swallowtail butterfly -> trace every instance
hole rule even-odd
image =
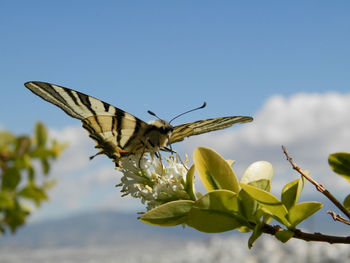
[[[31,91],[45,100],[58,106],[69,115],[82,121],[83,127],[88,131],[89,135],[97,144],[98,154],[105,154],[115,162],[117,167],[120,166],[119,160],[123,157],[134,154],[142,154],[148,152],[153,154],[161,150],[170,151],[167,147],[173,143],[181,141],[186,137],[200,134],[229,127],[236,123],[240,123],[251,122],[254,118],[246,116],[235,116],[216,118],[187,123],[181,125],[173,126],[167,121],[159,119],[147,123],[126,112],[107,103],[77,91],[56,85],[43,82],[32,81],[24,84]]]

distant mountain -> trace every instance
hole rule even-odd
[[[275,262],[290,263],[294,262],[303,263],[316,262],[320,263],[337,262],[342,263],[349,262],[350,253],[347,245],[332,245],[316,242],[307,242],[291,239],[287,244],[283,244],[273,237],[265,234],[255,243],[253,249],[249,250],[247,246],[248,234],[239,234],[235,231],[213,235],[198,232],[191,228],[150,226],[137,220],[135,214],[123,214],[112,212],[99,212],[74,216],[64,219],[41,222],[30,224],[20,229],[14,236],[8,235],[0,237],[0,263],[44,263],[48,262],[53,263],[69,262],[74,263],[104,263],[108,262],[121,263],[152,263],[156,262],[167,263],[207,263],[218,262],[223,263],[240,262],[245,263],[256,262],[260,263]],[[314,224],[311,219],[312,227],[325,233],[330,233],[331,229],[324,226]],[[326,215],[322,219],[322,212],[320,220],[332,223]]]
[[[206,238],[208,234],[201,233],[190,228],[182,228],[181,226],[173,227],[162,227],[149,225],[144,223],[137,219],[135,214],[124,214],[113,212],[100,212],[98,213],[88,213],[57,220],[52,220],[30,224],[19,229],[15,235],[8,234],[0,238],[0,249],[4,247],[51,247],[80,246],[99,245],[99,246],[115,244],[122,245],[126,245],[129,243],[139,243],[151,240],[158,242],[166,238],[168,242],[177,242],[181,241]]]

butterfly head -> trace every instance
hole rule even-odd
[[[157,129],[161,134],[168,135],[170,136],[173,130],[173,126],[168,122],[164,120],[160,119],[157,119],[150,122],[148,123]]]

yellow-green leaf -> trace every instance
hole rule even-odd
[[[0,209],[9,209],[14,207],[14,204],[13,193],[5,191],[0,191]]]
[[[188,200],[178,200],[176,201],[168,202],[153,209],[147,212],[140,217],[141,221],[145,222],[145,223],[153,225],[166,226],[173,226],[184,223],[189,212],[194,204],[194,201]]]
[[[299,198],[301,192],[304,186],[304,181],[305,181],[304,177],[302,177],[298,179],[291,182],[284,186],[283,191],[282,189],[281,200],[284,205],[285,205],[288,210],[293,206],[295,205]]]
[[[7,146],[15,141],[15,137],[12,133],[4,131],[1,131],[0,134],[0,149],[6,146]]]
[[[257,201],[253,198],[246,192],[242,189],[239,193],[238,195],[239,199],[239,210],[243,217],[244,216],[247,220],[252,221],[256,221],[255,214],[257,210],[258,204],[257,206]]]
[[[15,190],[21,179],[20,170],[16,167],[12,167],[7,169],[3,172],[3,173],[0,178],[2,182],[1,183],[1,188],[4,189],[11,190]]]
[[[35,135],[37,144],[39,147],[43,147],[46,145],[48,134],[47,136],[47,131],[45,127],[42,123],[38,122],[35,126]]]
[[[192,200],[193,200],[197,199],[195,197],[194,180],[195,171],[195,167],[193,164],[190,169],[188,171],[186,175],[186,179],[185,190]]]
[[[189,226],[194,228],[200,231],[210,233],[217,233],[232,230],[245,224],[244,218],[240,217],[238,213],[238,205],[237,194],[231,191],[225,190],[216,190],[206,194],[196,201],[195,204],[190,211],[186,222]]]
[[[24,198],[30,199],[35,202],[35,203],[38,207],[43,200],[48,200],[48,197],[46,193],[44,188],[42,188],[32,185],[28,185],[19,192],[18,195]]]
[[[280,230],[282,231],[277,231],[277,233],[275,235],[276,238],[282,242],[285,243],[294,236],[294,232],[289,230]]]
[[[288,221],[287,216],[288,212],[286,208],[278,198],[268,192],[252,186],[241,183],[241,188],[246,192],[253,198],[261,205],[263,211],[269,214],[275,219],[289,228],[290,224]]]
[[[249,185],[251,185],[265,191],[270,192],[271,186],[271,182],[270,180],[262,179],[261,180],[249,182]]]
[[[224,189],[232,191],[238,194],[239,190],[239,185],[236,177],[232,169],[226,160],[225,160],[217,153],[211,149],[202,147],[199,147],[194,151],[193,156],[194,163],[203,184],[208,191],[220,189]]]
[[[248,241],[248,248],[251,249],[253,245],[254,242],[260,237],[263,232],[262,231],[262,225],[261,223],[257,223],[254,228],[253,232]]]
[[[294,227],[298,225],[298,224],[319,210],[323,205],[322,203],[316,202],[303,202],[295,205],[289,210],[289,215],[288,213],[289,220],[293,228]]]

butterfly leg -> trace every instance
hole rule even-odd
[[[144,146],[142,150],[142,152],[139,159],[138,164],[138,165],[141,170],[141,160],[143,156],[145,153],[146,146],[143,144],[143,141],[142,143]]]

